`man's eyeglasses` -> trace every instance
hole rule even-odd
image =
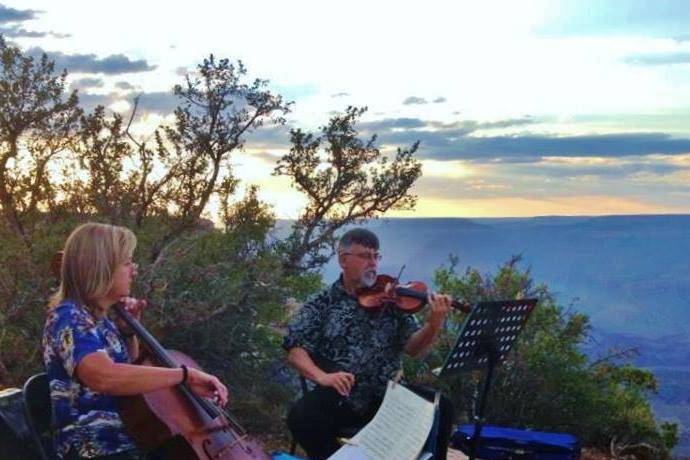
[[[342,252],[341,255],[350,255],[355,256],[363,260],[368,261],[379,261],[382,259],[382,255],[379,253],[360,253]]]

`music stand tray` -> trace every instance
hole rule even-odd
[[[480,399],[480,403],[475,418],[475,428],[469,460],[474,460],[479,443],[486,401],[495,367],[506,359],[523,328],[530,314],[537,303],[537,299],[521,299],[480,302],[475,306],[466,319],[455,344],[449,353],[438,375],[442,377],[452,375],[462,371],[488,369]]]

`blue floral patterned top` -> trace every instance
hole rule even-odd
[[[67,299],[60,305],[49,311],[44,330],[43,343],[44,361],[49,379],[55,434],[54,442],[58,456],[63,459],[72,448],[82,457],[91,458],[135,449],[133,442],[126,433],[121,419],[117,411],[115,397],[98,393],[85,386],[76,378],[75,369],[82,359],[89,354],[101,351],[106,352],[115,363],[130,363],[126,345],[113,322],[109,318],[95,319],[86,309]]]
[[[358,300],[348,294],[343,285],[341,278],[328,288],[307,300],[289,324],[283,347],[287,350],[296,346],[304,348],[317,365],[327,372],[343,371],[355,374],[355,384],[350,394],[345,400],[352,409],[361,414],[367,413],[373,404],[383,397],[388,382],[402,366],[401,358],[406,342],[420,326],[413,316],[386,308],[372,313],[359,306]]]

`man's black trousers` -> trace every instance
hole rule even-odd
[[[347,428],[360,428],[367,424],[378,410],[382,400],[372,405],[366,415],[362,416],[355,413],[346,403],[344,398],[332,388],[318,386],[297,401],[291,409],[287,420],[288,426],[295,440],[304,449],[311,460],[325,460],[337,450],[340,446],[336,438]],[[440,401],[440,421],[434,456],[434,460],[445,460],[453,422],[453,411],[451,401],[443,395]],[[434,401],[435,391],[428,387],[412,385],[405,386],[429,401]]]

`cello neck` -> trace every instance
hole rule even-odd
[[[162,346],[141,324],[141,323],[129,314],[125,309],[122,303],[118,302],[112,308],[119,317],[131,328],[141,341],[153,355],[157,362],[166,367],[173,368],[178,367]]]

